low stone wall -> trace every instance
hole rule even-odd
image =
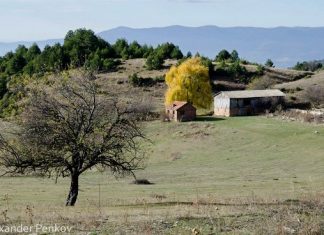
[[[324,110],[319,109],[309,110],[293,109],[289,109],[281,113],[282,118],[294,121],[300,121],[314,123],[324,123]]]

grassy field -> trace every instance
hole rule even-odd
[[[147,154],[146,170],[137,172],[137,178],[148,179],[153,185],[133,185],[130,177],[116,180],[112,175],[89,172],[81,177],[79,199],[75,208],[65,208],[64,203],[69,185],[68,179],[60,179],[56,185],[54,180],[31,177],[4,177],[0,179],[0,224],[33,224],[37,223],[50,224],[54,223],[72,225],[75,233],[86,233],[92,230],[96,234],[193,234],[211,234],[226,233],[230,234],[273,233],[284,234],[294,231],[300,233],[307,231],[319,232],[323,231],[324,207],[324,154],[324,126],[285,121],[274,118],[260,117],[244,117],[220,119],[208,117],[201,117],[196,122],[182,123],[164,123],[157,121],[146,123],[144,129],[153,144],[146,144]]]

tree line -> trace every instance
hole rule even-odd
[[[297,63],[293,68],[293,69],[303,71],[310,71],[314,72],[320,70],[324,68],[324,61],[318,61],[314,60],[316,61],[311,61],[297,62]]]
[[[35,42],[31,47],[27,48],[23,45],[18,46],[15,52],[9,52],[4,56],[0,58],[0,72],[2,75],[14,75],[22,73],[32,75],[37,73],[54,72],[60,71],[71,68],[77,68],[85,66],[87,68],[98,71],[108,71],[114,69],[116,64],[113,59],[120,59],[147,58],[153,61],[156,57],[158,60],[173,59],[181,59],[183,55],[179,47],[171,43],[166,43],[159,45],[155,48],[147,45],[141,45],[135,41],[129,43],[124,39],[118,39],[113,45],[98,37],[92,30],[82,29],[68,32],[65,37],[63,45],[57,43],[52,46],[47,45],[42,51]],[[155,67],[149,63],[148,66]]]
[[[28,48],[23,45],[19,45],[14,52],[9,52],[0,58],[0,113],[9,108],[16,105],[16,99],[10,90],[8,86],[19,87],[31,77],[41,77],[47,73],[57,73],[65,70],[78,68],[82,67],[88,70],[98,72],[105,72],[114,71],[121,62],[121,59],[147,58],[146,65],[147,69],[158,69],[162,68],[165,59],[181,59],[183,55],[179,47],[171,43],[167,43],[161,44],[156,47],[145,45],[141,45],[135,41],[129,43],[124,39],[118,39],[113,45],[96,35],[92,30],[82,29],[67,32],[63,44],[57,43],[51,46],[47,45],[43,50],[35,43]]]

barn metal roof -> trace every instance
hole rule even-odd
[[[282,97],[286,95],[284,93],[277,89],[270,89],[268,90],[249,90],[231,91],[223,91],[215,95],[215,97],[222,96],[222,97],[233,98],[252,98],[271,97]]]

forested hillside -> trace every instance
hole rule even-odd
[[[36,43],[28,48],[22,45],[18,46],[14,52],[10,52],[0,58],[0,114],[3,116],[14,114],[17,110],[17,102],[25,93],[24,86],[32,81],[42,79],[48,74],[61,72],[70,69],[83,68],[91,72],[109,72],[115,70],[122,60],[138,58],[146,58],[146,68],[149,70],[161,68],[165,59],[182,59],[183,55],[179,48],[171,43],[166,43],[159,45],[155,48],[147,45],[141,45],[135,41],[130,43],[123,39],[119,39],[113,44],[109,43],[97,36],[93,31],[84,29],[79,29],[75,31],[69,31],[66,36],[62,45],[58,43],[52,46],[46,46],[42,51]]]

